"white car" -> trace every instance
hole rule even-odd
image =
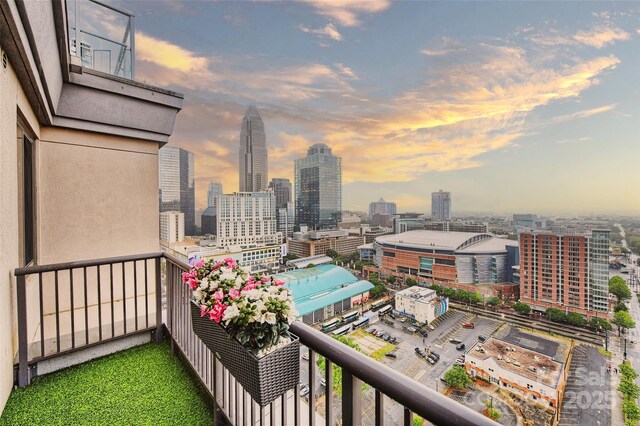
[[[309,356],[308,353],[303,353],[302,358],[303,360],[307,360],[307,361],[309,360]]]
[[[404,317],[400,319],[401,324],[402,323],[405,323],[406,321],[406,317]]]
[[[429,324],[428,327],[429,329],[433,331],[434,329],[435,331],[435,327],[434,326]]]
[[[310,391],[308,385],[304,384],[300,387],[300,396],[304,397],[308,395]]]

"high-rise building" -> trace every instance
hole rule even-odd
[[[272,192],[262,191],[264,192],[238,193],[218,196],[216,200],[216,217],[217,245],[221,247],[229,246],[256,247],[272,244],[280,244],[283,236],[277,231],[275,197]]]
[[[608,264],[609,230],[593,230],[588,233],[540,231],[523,231],[520,235],[520,300],[529,304],[535,309],[543,311],[549,308],[563,309],[567,312],[576,312],[589,317],[608,311]]]
[[[273,178],[268,186],[273,190],[276,198],[276,208],[286,208],[288,203],[293,201],[291,192],[292,188],[291,183],[289,179],[281,178]]]
[[[160,241],[168,243],[174,243],[183,241],[185,233],[184,230],[184,213],[174,211],[160,212]]]
[[[432,193],[432,201],[431,205],[432,209],[432,220],[437,221],[451,221],[451,193],[440,190],[437,192]]]
[[[391,217],[396,214],[396,203],[392,202],[386,202],[382,197],[376,202],[370,203],[369,208],[369,219],[372,219],[375,214],[382,215],[387,215]]]
[[[291,237],[293,235],[294,227],[294,219],[295,215],[294,204],[293,202],[288,202],[285,207],[281,208],[277,208],[277,231],[282,233],[283,238],[285,242],[287,237]]]
[[[419,230],[424,229],[425,220],[421,213],[401,213],[393,216],[392,223],[393,233],[397,234],[413,230]]]
[[[255,106],[250,105],[246,112],[242,122],[240,138],[239,161],[239,192],[254,192],[261,191],[267,188],[268,182],[268,159],[266,143],[266,137],[264,124]]]
[[[207,206],[210,207],[215,205],[215,197],[216,197],[223,194],[223,187],[221,182],[215,182],[211,181],[209,185],[207,193]]]
[[[342,179],[341,178],[341,158],[333,155],[331,148],[324,144],[320,143],[311,146],[308,150],[306,157],[295,160],[295,187],[296,225],[305,225],[313,229],[335,228],[340,220]]]
[[[195,232],[195,207],[194,156],[192,153],[181,148],[170,146],[166,146],[159,150],[159,190],[160,212],[171,211],[178,211],[184,213],[184,232],[188,235],[193,235]]]

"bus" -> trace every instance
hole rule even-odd
[[[341,319],[339,318],[335,318],[322,324],[322,331],[325,332],[329,331],[334,328],[341,323]]]
[[[356,321],[352,325],[354,330],[359,327],[363,326],[369,323],[370,320],[369,317],[363,316]]]
[[[338,336],[344,335],[351,331],[351,325],[347,325],[345,326],[340,328],[334,331],[333,330],[333,335]]]
[[[372,304],[370,310],[375,312],[376,311],[380,309],[386,302],[387,301],[381,300],[383,301],[378,301]]]
[[[343,315],[342,318],[342,320],[344,323],[348,323],[356,320],[359,314],[360,313],[356,310]]]
[[[390,305],[386,305],[386,306],[380,309],[378,313],[379,317],[380,316],[384,315],[388,313],[392,310],[392,306]]]

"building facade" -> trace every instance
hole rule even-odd
[[[184,213],[185,223],[185,233],[192,236],[195,232],[195,182],[194,157],[192,153],[181,148],[170,146],[165,146],[160,150],[159,159],[159,186],[160,208],[160,212],[171,211],[179,211]]]
[[[265,128],[263,121],[256,107],[250,104],[243,118],[240,137],[239,162],[239,192],[255,192],[267,189],[268,181],[268,159]]]
[[[293,236],[294,229],[294,225],[295,211],[293,202],[287,202],[285,207],[277,208],[277,231],[281,233],[283,237],[283,241]]]
[[[72,38],[84,43],[88,35],[67,21],[67,1],[39,2],[4,0],[0,4],[0,158],[0,273],[0,414],[14,386],[14,363],[18,358],[18,314],[15,270],[20,267],[62,263],[155,252],[159,245],[158,149],[169,141],[178,111],[182,108],[183,95],[135,81],[132,67],[94,70],[72,45]],[[56,341],[64,351],[71,347],[69,315],[60,314],[60,336],[56,337],[56,314],[53,274],[43,274],[43,311],[39,311],[37,275],[25,278],[28,309],[22,323],[29,331],[26,344],[32,349]],[[92,312],[86,321],[75,321],[76,336],[98,330],[99,324],[94,301],[85,306],[84,299],[76,297],[75,310]],[[81,278],[72,282],[77,296],[84,291],[90,301],[98,300],[96,275],[90,273],[84,285]],[[87,22],[84,12],[102,13],[107,16],[111,11],[96,3],[87,3],[80,13],[80,21]],[[118,296],[120,303],[135,304],[133,280],[125,280],[126,297]],[[98,21],[91,33],[123,40],[123,34],[108,33]],[[139,275],[146,271],[151,282],[155,280],[154,268],[147,270],[137,262]],[[60,311],[69,313],[69,299],[60,300]],[[101,303],[110,304],[114,297],[103,291]],[[125,50],[134,57],[135,51],[128,41],[122,41]],[[114,320],[103,316],[101,325],[109,329]],[[78,363],[77,357],[67,356],[64,363]],[[127,314],[127,320],[135,321],[132,308]],[[151,288],[147,296],[154,301],[155,293]]]
[[[295,160],[295,190],[296,226],[305,225],[311,229],[318,229],[335,228],[340,221],[340,215],[342,204],[342,191],[341,158],[333,155],[331,148],[324,144],[313,144],[308,150],[306,157]]]
[[[169,212],[164,212],[160,213],[160,241],[170,243],[174,243],[183,241],[185,236],[184,229],[184,213],[180,212],[171,211]]]
[[[207,206],[210,207],[215,206],[215,198],[218,196],[223,194],[223,187],[221,182],[210,182],[208,187],[207,196]]]
[[[230,246],[253,247],[274,244],[281,244],[282,236],[277,230],[275,198],[272,192],[263,191],[248,193],[237,193],[218,196],[216,200],[216,226],[217,246],[222,247]]]
[[[358,251],[358,247],[364,244],[364,236],[350,236],[347,231],[339,230],[334,231],[312,231],[305,235],[299,233],[295,233],[293,238],[289,238],[287,241],[288,252],[299,257],[306,257],[326,254],[326,251],[330,249],[334,250],[340,255],[347,255]]]
[[[436,231],[457,232],[488,233],[488,224],[486,223],[455,222],[449,221],[430,221],[428,220],[424,222],[424,229]]]
[[[427,324],[433,321],[448,310],[448,298],[437,296],[436,291],[423,287],[413,286],[395,293],[395,309],[400,312],[413,318],[419,323]]]
[[[203,212],[201,216],[201,229],[202,235],[217,235],[217,208],[214,206],[209,206]]]
[[[292,195],[292,187],[291,183],[289,179],[281,178],[273,178],[269,184],[269,188],[273,189],[276,199],[276,208],[286,208],[288,203],[293,202]]]
[[[396,214],[396,203],[392,202],[386,202],[382,197],[376,202],[370,203],[369,208],[369,219],[373,221],[374,215],[382,215],[386,216],[391,217]]]
[[[608,312],[608,264],[609,230],[594,230],[589,233],[557,233],[549,231],[523,231],[520,235],[520,300],[531,305],[533,309],[543,311],[549,308],[556,308],[571,312],[576,312],[588,317]]]
[[[431,195],[431,214],[432,220],[439,221],[451,221],[451,193],[440,190],[437,192],[433,192]]]

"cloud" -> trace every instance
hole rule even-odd
[[[628,40],[631,38],[630,34],[619,28],[603,27],[599,27],[588,31],[580,31],[573,36],[574,39],[583,44],[599,49],[615,42]]]
[[[565,144],[582,143],[587,142],[593,140],[593,138],[589,137],[579,137],[581,138],[571,139],[567,139],[559,140],[555,143],[560,144]]]
[[[140,61],[148,61],[163,67],[184,72],[199,71],[206,70],[208,65],[208,59],[204,57],[198,56],[194,53],[186,49],[172,43],[149,36],[142,32],[136,32],[136,59]]]
[[[300,31],[313,34],[323,38],[328,38],[333,40],[338,41],[342,40],[342,35],[339,33],[334,24],[329,23],[323,28],[314,29],[304,26],[305,25],[300,25],[297,27]]]
[[[391,6],[391,0],[302,0],[313,6],[317,13],[335,20],[339,24],[346,27],[354,27],[360,25],[359,15],[364,14],[372,14],[382,12]]]
[[[614,110],[617,106],[617,104],[608,104],[600,107],[594,108],[589,109],[576,112],[555,117],[553,120],[555,122],[559,122],[572,120],[578,118],[586,118],[598,114]]]
[[[358,77],[354,71],[349,67],[345,66],[341,63],[336,63],[334,65],[340,74],[348,78],[356,80],[358,79]]]

